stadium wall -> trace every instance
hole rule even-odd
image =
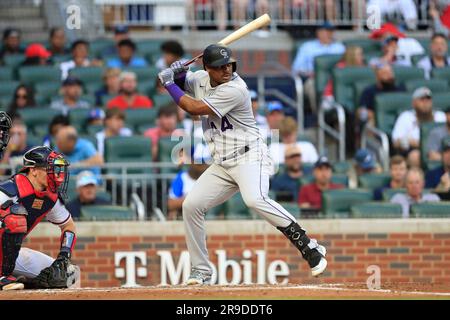
[[[358,282],[365,283],[372,274],[368,270],[368,266],[379,266],[381,284],[395,282],[450,283],[450,219],[368,220],[305,220],[302,225],[312,236],[327,246],[329,266],[323,277],[316,279],[311,277],[307,265],[289,242],[275,229],[267,223],[259,220],[245,221],[207,221],[208,247],[212,261],[218,271],[218,281],[224,284],[234,281],[250,283],[292,283],[305,284]],[[107,287],[127,285],[155,285],[181,283],[189,274],[189,265],[184,238],[184,231],[182,222],[77,222],[78,237],[73,260],[82,269],[82,287]],[[59,247],[59,229],[48,223],[41,223],[25,241],[24,246],[56,257]]]

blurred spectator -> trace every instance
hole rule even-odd
[[[51,54],[42,44],[38,43],[29,44],[25,51],[25,55],[26,59],[25,60],[22,64],[22,66],[32,66],[45,65],[49,64],[49,59],[51,56]]]
[[[55,151],[64,153],[64,154],[70,163],[70,174],[76,175],[83,170],[87,168],[79,168],[85,166],[89,166],[102,165],[104,161],[102,155],[98,153],[93,144],[88,140],[78,137],[77,130],[71,125],[60,128],[56,133],[55,144],[56,146]],[[100,174],[100,169],[97,167],[89,167],[88,170],[93,172],[98,178]]]
[[[138,94],[137,89],[137,82],[136,75],[134,72],[124,71],[119,75],[120,87],[119,95],[113,98],[107,102],[107,108],[112,108],[116,107],[123,110],[130,108],[151,108],[153,105],[153,103],[148,96]]]
[[[162,56],[156,61],[155,66],[160,70],[168,68],[174,62],[180,60],[183,62],[187,61],[187,59],[183,59],[185,52],[183,47],[178,41],[174,40],[170,40],[161,44],[160,51],[161,49]]]
[[[21,109],[30,107],[34,107],[36,106],[34,94],[34,90],[32,88],[25,85],[21,84],[16,89],[13,97],[8,109],[8,114],[13,118]]]
[[[395,62],[396,65],[407,66],[412,66],[411,56],[418,55],[426,53],[424,49],[418,40],[408,37],[397,28],[394,24],[390,23],[384,23],[380,29],[375,29],[369,36],[370,39],[378,40],[382,42],[392,36],[398,38]]]
[[[64,28],[60,27],[55,27],[50,29],[49,38],[49,45],[48,49],[51,54],[54,55],[62,55],[70,53],[70,51],[66,46],[66,38]]]
[[[256,0],[252,1],[246,0],[232,0],[231,7],[232,20],[234,23],[234,29],[237,29],[242,26],[247,22],[247,14],[249,5],[249,1],[254,9],[257,17],[258,17],[269,11],[269,0]]]
[[[442,158],[442,143],[444,139],[450,136],[450,107],[447,108],[445,113],[446,119],[446,125],[435,128],[432,129],[429,134],[428,139],[425,145],[426,150],[427,154],[429,160],[440,161]]]
[[[403,155],[408,156],[408,162],[412,167],[420,167],[420,125],[429,122],[445,122],[446,118],[444,112],[438,110],[433,112],[432,91],[425,87],[420,87],[415,90],[412,96],[412,100],[413,110],[407,110],[402,112],[398,117],[395,123],[392,133],[392,139],[394,148]]]
[[[22,165],[23,161],[22,156],[29,150],[33,147],[27,143],[27,129],[25,123],[18,117],[13,119],[12,126],[9,133],[10,137],[9,143],[0,162],[2,164],[8,164],[13,167]],[[10,174],[10,170],[0,169],[0,174]]]
[[[168,220],[175,220],[181,216],[182,206],[184,200],[186,196],[192,188],[194,184],[203,173],[210,166],[206,164],[211,159],[193,156],[194,163],[190,164],[187,170],[180,171],[172,182],[169,190],[168,201]]]
[[[349,188],[358,188],[358,177],[364,174],[375,173],[382,173],[382,168],[377,162],[372,152],[366,149],[359,149],[356,153],[354,159],[354,163],[348,173],[349,179]]]
[[[103,98],[107,96],[113,96],[119,94],[120,88],[120,81],[119,77],[120,77],[121,70],[117,68],[110,68],[105,71],[103,78],[104,86],[95,92],[96,102],[96,106],[103,106],[105,102]]]
[[[158,152],[158,143],[159,139],[164,137],[179,136],[183,135],[183,129],[177,129],[177,122],[178,118],[177,107],[174,105],[169,105],[163,107],[159,109],[158,113],[158,117],[156,123],[156,127],[147,129],[144,133],[144,136],[149,137],[152,141],[152,154],[154,159],[157,160]]]
[[[110,68],[115,68],[136,67],[146,67],[147,63],[144,58],[135,56],[136,44],[132,40],[128,39],[123,39],[118,44],[118,57],[114,58],[107,59],[107,66]]]
[[[266,118],[268,126],[270,131],[267,132],[267,137],[270,137],[272,133],[271,130],[280,130],[282,120],[285,119],[284,109],[282,104],[278,101],[269,101],[266,105]]]
[[[209,1],[201,0],[186,0],[186,5],[187,19],[190,26],[193,30],[197,30],[196,19],[196,13],[198,10],[203,11],[209,11],[209,17],[211,17],[211,13],[214,13],[214,19],[218,30],[223,31],[226,29],[227,23],[227,0],[213,0]]]
[[[375,67],[380,64],[398,65],[402,65],[403,61],[399,61],[396,54],[398,49],[398,44],[399,38],[396,36],[387,36],[382,42],[382,53],[383,53],[381,57],[373,57],[369,62],[369,66]]]
[[[285,117],[281,122],[280,132],[280,136],[281,142],[273,141],[272,142],[269,147],[269,151],[275,164],[283,164],[284,162],[285,148],[289,145],[296,145],[300,148],[302,155],[302,159],[303,163],[312,163],[316,162],[318,158],[318,154],[316,149],[314,145],[307,141],[297,141],[298,127],[296,121],[291,117]]]
[[[103,126],[103,124],[105,117],[105,111],[102,110],[104,109],[99,108],[95,108],[91,110],[90,110],[87,121],[86,125],[89,126]]]
[[[425,73],[425,78],[429,79],[431,75],[431,70],[435,68],[441,68],[450,66],[450,56],[447,55],[448,49],[447,38],[442,34],[437,33],[432,36],[430,46],[430,54],[422,58],[417,64],[418,67],[424,69]]]
[[[2,46],[0,52],[0,60],[3,60],[4,56],[12,54],[19,54],[23,53],[23,50],[20,45],[21,38],[21,34],[20,30],[13,28],[8,28],[3,31]]]
[[[255,118],[257,126],[258,127],[261,134],[264,138],[268,137],[270,132],[269,133],[269,128],[268,123],[266,117],[262,115],[258,112],[259,106],[258,99],[258,95],[256,91],[252,90],[249,90],[250,94],[253,114]]]
[[[426,173],[426,188],[435,188],[440,191],[449,191],[450,185],[450,141],[444,139],[442,147],[442,165],[434,169],[430,170]]]
[[[408,168],[407,167],[407,163],[405,158],[399,155],[396,155],[390,158],[390,174],[391,178],[389,182],[385,185],[374,190],[374,200],[379,201],[377,200],[382,200],[383,191],[387,189],[400,189],[405,188],[405,179]]]
[[[335,184],[331,182],[332,176],[332,166],[330,162],[327,157],[321,156],[317,161],[314,166],[313,172],[314,180],[312,183],[302,186],[301,186],[298,198],[298,203],[301,208],[309,208],[322,209],[322,193],[327,190],[340,189],[344,188],[345,186],[341,184]]]
[[[79,173],[76,178],[77,197],[69,202],[66,206],[67,210],[71,213],[72,218],[79,219],[81,215],[81,208],[85,206],[94,205],[110,205],[109,201],[101,197],[97,196],[98,183],[97,179],[91,171],[86,170]]]
[[[65,126],[69,126],[70,122],[68,117],[63,115],[56,115],[52,120],[49,125],[48,129],[48,133],[43,139],[43,145],[49,147],[53,149],[54,147],[54,140],[59,129]]]
[[[100,154],[104,157],[104,142],[106,138],[118,136],[132,136],[132,131],[128,128],[124,127],[125,121],[126,116],[124,111],[117,108],[111,108],[106,111],[104,122],[104,129],[95,135],[97,142],[97,149]]]
[[[310,107],[313,112],[317,111],[314,81],[314,58],[320,55],[331,54],[344,54],[345,48],[343,44],[334,40],[333,38],[334,26],[327,22],[317,28],[316,35],[317,39],[305,42],[299,49],[292,66],[292,72],[295,74],[300,75],[305,82],[304,84],[305,94],[308,98]]]
[[[89,42],[84,40],[80,39],[73,42],[71,46],[72,60],[60,63],[61,75],[63,80],[67,78],[71,69],[79,67],[97,66],[101,66],[102,62],[99,60],[89,60],[88,55],[89,57]]]
[[[417,168],[413,168],[408,170],[406,177],[406,194],[402,193],[398,193],[393,196],[390,201],[392,203],[396,203],[402,205],[403,217],[408,219],[410,212],[410,206],[414,204],[428,202],[439,202],[440,198],[436,194],[428,193],[424,193],[424,184],[425,186],[423,171]]]
[[[273,177],[271,183],[271,191],[275,192],[277,201],[281,201],[298,202],[298,195],[301,184],[300,183],[300,178],[309,173],[305,173],[302,164],[302,154],[300,148],[296,145],[290,145],[286,147],[285,154],[285,168],[284,172],[280,172]]]
[[[102,51],[101,56],[104,57],[116,55],[118,54],[118,45],[121,41],[126,39],[130,39],[129,30],[128,26],[122,25],[116,25],[114,29],[114,44],[108,47]]]
[[[375,120],[375,116],[374,112],[375,108],[375,96],[380,93],[397,92],[406,90],[403,85],[397,86],[395,83],[395,79],[394,74],[392,68],[389,64],[378,64],[375,69],[376,80],[376,84],[370,85],[364,89],[361,95],[360,100],[359,107],[357,110],[357,119],[363,124],[368,122],[374,124]]]
[[[82,87],[83,83],[79,79],[75,77],[69,76],[62,82],[62,86],[61,90],[62,94],[62,99],[55,100],[51,103],[50,107],[54,109],[59,110],[62,114],[67,115],[71,109],[80,108],[90,108],[90,104],[86,101],[80,99],[82,92]]]
[[[450,0],[439,0],[435,1],[429,1],[429,14],[433,21],[433,26],[434,32],[443,34],[448,38],[450,31]]]
[[[364,56],[362,48],[358,46],[350,46],[346,48],[346,49],[344,54],[342,58],[334,67],[339,69],[347,67],[358,67],[366,65],[364,61]],[[323,92],[323,98],[328,99],[334,101],[333,94],[333,82],[331,78],[330,78]]]
[[[383,20],[388,21],[394,22],[398,25],[404,26],[410,30],[416,30],[417,28],[418,17],[417,8],[414,0],[370,0],[367,5],[370,6],[377,6],[380,10],[381,15]]]

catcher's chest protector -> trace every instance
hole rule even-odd
[[[5,187],[9,190],[5,193],[12,197],[16,195],[19,199],[18,202],[26,209],[27,213],[26,220],[27,218],[27,235],[39,223],[54,206],[58,199],[58,195],[47,191],[43,192],[36,191],[27,177],[21,174],[17,174],[9,181],[10,185],[8,186],[0,186],[0,190],[3,191]],[[11,191],[16,192],[13,195]]]

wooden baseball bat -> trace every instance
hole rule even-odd
[[[271,22],[271,17],[267,14],[265,14],[243,26],[218,42],[218,44],[227,45],[235,41],[256,30],[267,25]],[[184,63],[184,66],[188,66],[202,57],[204,53],[202,53]]]

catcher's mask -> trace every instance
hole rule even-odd
[[[232,53],[231,49],[223,45],[216,44],[212,44],[205,48],[203,52],[203,60],[204,70],[206,66],[215,67],[219,67],[228,63],[232,63],[232,71],[235,72],[237,67],[236,60],[232,58]]]
[[[3,111],[0,111],[0,158],[2,157],[3,153],[7,146],[10,138],[9,131],[12,125],[12,123],[11,119],[7,113]]]
[[[69,173],[68,168],[70,164],[63,154],[58,153],[47,147],[43,146],[39,146],[28,151],[23,158],[25,172],[30,168],[37,167],[46,168],[47,176],[47,187],[50,192],[58,193],[65,199],[69,180]]]

